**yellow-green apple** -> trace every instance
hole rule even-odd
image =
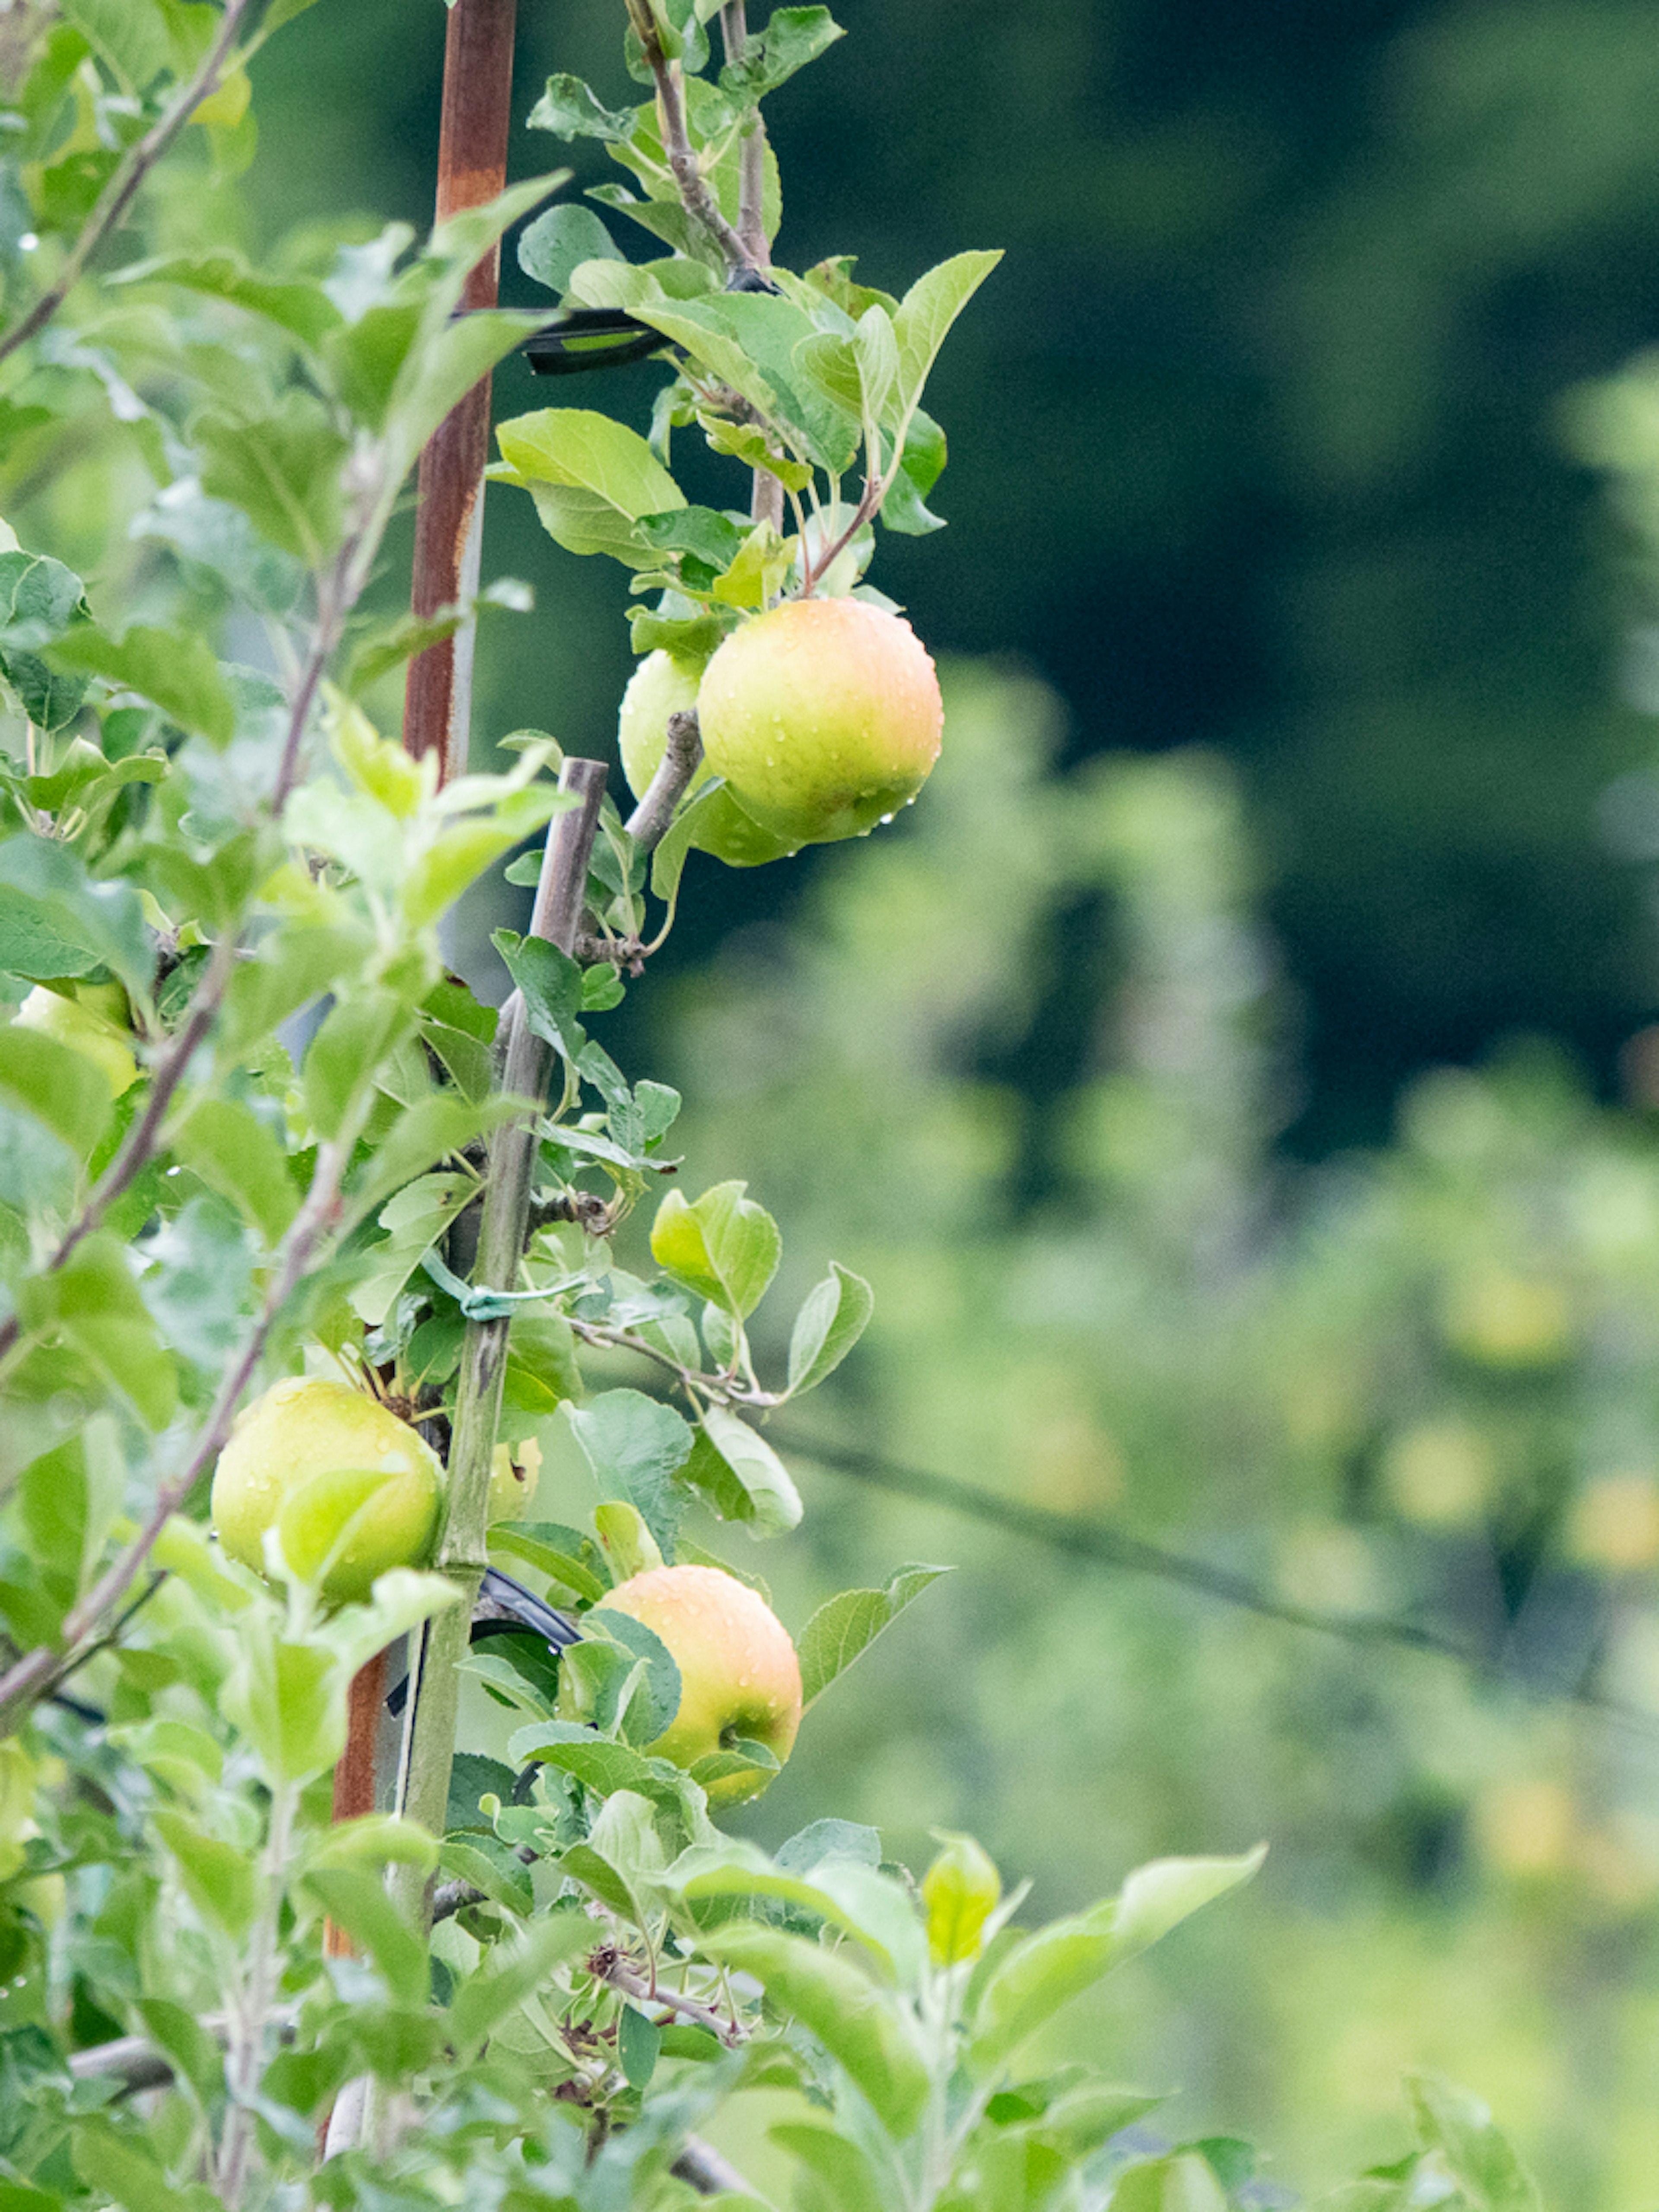
[[[343,1381],[301,1376],[280,1381],[240,1414],[216,1466],[210,1506],[222,1545],[230,1556],[262,1572],[267,1571],[264,1537],[274,1528],[289,1571],[301,1580],[318,1580],[322,1597],[336,1604],[367,1597],[376,1577],[392,1567],[424,1565],[436,1532],[444,1484],[441,1464],[416,1430],[374,1399]]]
[[[89,993],[116,994],[124,1012],[126,1001],[119,986],[91,986],[72,996],[42,984],[34,988],[23,1000],[15,1018],[17,1024],[38,1030],[80,1053],[100,1068],[108,1083],[112,1097],[119,1097],[137,1079],[139,1069],[131,1047],[130,1032],[105,1010],[116,1003],[112,997],[92,998]]]
[[[680,1673],[681,1699],[674,1721],[648,1750],[689,1770],[702,1759],[747,1740],[764,1745],[781,1764],[787,1759],[799,1726],[802,1707],[801,1676],[794,1647],[781,1623],[756,1590],[720,1569],[694,1565],[655,1567],[611,1589],[589,1617],[601,1622],[605,1611],[622,1613],[649,1627],[665,1646]],[[707,1786],[709,1804],[720,1807],[758,1796],[771,1777],[769,1770],[750,1767],[718,1778]]]
[[[846,597],[788,600],[745,623],[722,642],[704,671],[697,707],[706,759],[743,809],[764,828],[799,842],[830,842],[865,833],[912,799],[938,758],[943,714],[935,665],[906,621],[872,604]]]
[[[668,719],[675,713],[694,711],[697,704],[702,665],[658,648],[641,661],[624,692],[619,715],[619,747],[624,774],[635,798],[643,798],[665,750]],[[692,840],[696,847],[734,866],[759,866],[798,850],[799,841],[782,838],[749,817],[726,789],[707,805]],[[694,773],[689,790],[695,793],[713,774],[705,757]]]

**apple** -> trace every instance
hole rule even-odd
[[[704,1758],[749,1739],[764,1745],[782,1764],[793,1745],[802,1714],[802,1680],[794,1648],[786,1631],[757,1591],[722,1570],[693,1564],[654,1568],[617,1585],[592,1610],[590,1620],[608,1611],[623,1613],[653,1630],[673,1657],[681,1678],[681,1702],[674,1721],[647,1751],[689,1770]],[[727,1806],[759,1795],[771,1778],[768,1769],[750,1768],[716,1779],[707,1787],[710,1806]]]
[[[16,1024],[52,1036],[94,1063],[107,1080],[112,1098],[121,1096],[138,1078],[139,1069],[131,1047],[130,1032],[102,1010],[114,1004],[108,993],[118,993],[123,1011],[126,1002],[119,986],[88,986],[73,997],[41,984],[27,994],[15,1018]]]
[[[903,618],[866,601],[846,598],[787,600],[747,622],[722,642],[705,669],[697,700],[705,757],[744,811],[763,827],[799,843],[831,842],[865,833],[913,799],[938,757],[943,714],[934,663]]]
[[[665,750],[668,720],[673,713],[694,711],[698,702],[702,664],[677,657],[659,647],[641,661],[624,692],[619,716],[619,746],[624,775],[635,798],[643,798]],[[781,838],[749,817],[727,790],[718,793],[704,809],[692,841],[696,847],[734,866],[758,866],[793,854],[801,841]],[[714,774],[705,756],[694,774],[688,791],[696,792]]]
[[[376,1577],[392,1568],[424,1565],[436,1533],[444,1486],[442,1465],[416,1431],[374,1399],[343,1381],[300,1376],[279,1382],[240,1413],[216,1468],[210,1503],[214,1522],[226,1553],[263,1573],[269,1571],[264,1540],[275,1528],[289,1569],[299,1580],[318,1579],[322,1597],[337,1604],[368,1597]]]

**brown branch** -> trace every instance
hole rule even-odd
[[[689,136],[680,70],[664,53],[653,15],[645,0],[627,0],[629,16],[654,80],[665,152],[685,211],[710,234],[734,276],[753,270],[758,265],[743,239],[721,212],[706,181]]]
[[[653,850],[668,830],[675,811],[695,775],[703,754],[699,723],[695,710],[681,710],[669,715],[664,755],[647,789],[624,826],[639,849]]]
[[[253,0],[228,0],[218,34],[195,72],[148,133],[131,148],[112,174],[56,278],[19,324],[0,338],[0,362],[42,329],[60,307],[99,246],[126,215],[149,172],[167,152],[198,105],[218,88],[227,58]]]

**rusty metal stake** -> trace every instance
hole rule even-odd
[[[436,205],[437,221],[496,198],[505,183],[517,0],[457,0],[448,16],[442,99]],[[479,578],[483,475],[488,458],[491,386],[487,375],[449,416],[430,440],[419,464],[411,611],[419,619],[476,594]],[[408,673],[403,732],[404,748],[415,757],[437,752],[443,781],[463,773],[467,766],[474,628],[470,619],[454,635],[415,656]],[[494,307],[497,299],[500,249],[495,249],[471,271],[462,304],[467,310]]]

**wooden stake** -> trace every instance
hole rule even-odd
[[[505,186],[517,0],[458,0],[448,15],[435,211],[438,221],[495,198]],[[491,384],[486,376],[450,415],[428,442],[419,466],[411,611],[422,618],[476,593],[479,579],[483,474],[488,458]],[[410,665],[402,741],[410,755],[438,754],[442,781],[465,772],[470,738],[473,626],[470,621],[454,636],[419,653]],[[471,274],[462,305],[468,309],[494,307],[498,295],[499,249],[494,249]]]

